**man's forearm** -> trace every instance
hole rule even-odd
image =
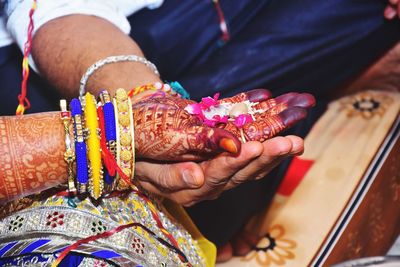
[[[60,90],[62,95],[75,98],[78,94],[79,81],[89,66],[101,59],[115,55],[128,55],[132,54],[136,55],[143,56],[142,51],[132,39],[111,23],[103,19],[94,16],[80,15],[71,15],[55,19],[43,25],[37,32],[34,37],[32,48],[32,54],[40,72],[50,83]],[[160,80],[148,67],[141,63],[133,62],[120,62],[105,65],[98,70],[88,79],[87,89],[96,95],[101,89],[107,89],[111,92],[118,88],[123,88],[128,89],[140,85],[156,82]]]
[[[58,112],[52,112],[14,117],[0,117],[0,205],[8,201],[53,187],[67,181],[66,164],[64,161],[63,154],[65,150],[63,127]]]

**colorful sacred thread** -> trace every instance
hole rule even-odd
[[[180,259],[183,259],[182,262],[187,264],[186,266],[190,267],[192,265],[188,262],[187,258],[183,252],[174,246],[170,245],[167,241],[157,236],[155,233],[145,226],[139,223],[127,223],[129,224],[122,225],[114,229],[92,236],[79,240],[73,244],[64,249],[58,257],[52,264],[51,267],[57,267],[61,262],[72,250],[77,249],[81,245],[97,240],[97,239],[106,238],[118,233],[127,228],[135,227],[139,227],[151,235],[155,237],[157,241],[158,241],[163,245],[172,250],[178,254]]]
[[[160,91],[168,95],[175,97],[180,97],[186,99],[190,99],[190,95],[189,94],[182,86],[179,82],[175,81],[169,83],[165,83],[157,82],[152,84],[148,84],[140,86],[135,87],[132,89],[128,91],[128,96],[131,98],[141,93],[149,90],[154,91]]]
[[[27,34],[27,40],[24,45],[24,55],[22,63],[22,77],[23,77],[21,85],[21,94],[18,95],[19,104],[16,110],[16,115],[23,115],[26,109],[30,109],[30,103],[27,97],[26,98],[27,92],[27,83],[29,76],[29,56],[32,46],[32,34],[34,29],[34,25],[33,16],[35,11],[37,7],[37,0],[34,0],[31,8],[29,12],[29,22]]]

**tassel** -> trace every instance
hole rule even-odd
[[[175,81],[174,82],[170,82],[169,84],[173,90],[177,93],[183,97],[181,98],[190,99],[190,95],[189,94],[182,86],[179,82]]]

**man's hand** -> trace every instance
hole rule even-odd
[[[385,18],[390,20],[395,18],[396,17],[400,17],[400,0],[389,0],[389,4],[386,7],[384,13]]]
[[[275,137],[262,143],[254,141],[243,144],[240,154],[234,158],[232,155],[222,154],[210,160],[199,163],[190,162],[186,162],[170,164],[162,164],[143,161],[136,163],[136,176],[142,187],[151,192],[166,197],[186,206],[190,206],[202,200],[215,199],[224,191],[232,188],[244,182],[264,177],[269,171],[281,162],[287,156],[302,154],[304,148],[302,139],[296,136],[287,136],[285,137]]]

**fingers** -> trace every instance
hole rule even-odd
[[[222,154],[210,160],[198,164],[191,162],[168,164],[161,164],[146,162],[137,162],[135,168],[136,172],[136,176],[142,187],[148,191],[168,198],[176,202],[185,206],[190,206],[202,200],[215,199],[222,192],[232,176],[247,165],[261,154],[263,150],[263,145],[258,142],[249,142],[244,149],[241,150],[238,156],[234,157],[226,154]],[[188,183],[189,178],[194,180]],[[188,177],[185,177],[185,172]]]
[[[244,125],[243,128],[242,137],[247,141],[258,141],[263,142],[268,139],[272,137],[289,128],[299,121],[305,118],[307,114],[306,108],[296,107],[289,107],[283,111],[278,114],[272,116],[267,113],[258,114],[255,121]]]
[[[213,185],[226,184],[230,178],[237,172],[249,164],[253,160],[259,157],[263,152],[263,145],[259,142],[249,142],[243,145],[240,154],[235,157],[228,155],[223,154],[210,161],[203,162],[200,164],[207,178],[204,184],[213,187]]]
[[[190,206],[202,200],[217,198],[221,192],[234,187],[241,183],[263,177],[284,158],[288,156],[302,153],[304,147],[303,140],[296,136],[288,136],[286,137],[277,137],[269,140],[263,143],[257,142],[249,142],[243,145],[241,151],[237,157],[222,154],[215,158],[198,164],[192,162],[188,162],[171,164],[160,164],[148,162],[136,162],[136,176],[142,187],[150,192],[166,197],[176,202],[185,206]]]
[[[265,162],[269,162],[271,158],[274,158],[278,156],[284,156],[297,155],[301,154],[304,150],[304,140],[297,136],[292,135],[284,136],[275,137],[262,144],[264,148],[261,157],[261,163]]]
[[[288,154],[291,156],[299,156],[303,154],[304,150],[304,142],[303,138],[293,135],[289,135],[285,137],[288,139],[289,139],[292,144],[292,148],[289,152]]]
[[[275,137],[266,141],[262,143],[263,147],[263,151],[261,155],[253,160],[253,161],[233,175],[224,189],[226,190],[230,189],[246,181],[258,179],[264,177],[284,159],[289,156],[298,155],[304,152],[304,140],[296,136],[290,135],[285,137]],[[243,145],[242,149],[246,149],[247,143]]]
[[[241,93],[229,98],[225,98],[220,100],[221,103],[237,103],[242,102],[248,100],[251,102],[259,102],[264,101],[270,98],[271,98],[272,95],[270,91],[266,89],[254,89],[243,93]]]
[[[301,93],[296,96],[292,97],[292,99],[287,100],[287,105],[290,106],[301,107],[305,108],[309,108],[315,105],[316,100],[315,100],[314,96],[308,93]]]
[[[187,205],[192,205],[201,200],[210,199],[214,199],[220,195],[223,192],[226,185],[234,174],[246,166],[256,158],[260,156],[263,150],[262,144],[258,142],[248,142],[241,150],[239,154],[235,157],[226,154],[222,154],[211,160],[202,162],[199,164],[203,170],[205,178],[204,184],[200,189],[193,190],[192,194],[193,202],[184,204]],[[249,177],[250,180],[253,177]]]
[[[180,190],[192,189],[201,187],[204,183],[204,175],[202,170],[197,163],[189,162],[170,164],[162,164],[143,161],[140,161],[135,163],[135,177],[146,190],[159,195],[163,195],[166,193],[174,192]]]
[[[268,113],[268,114],[273,115],[280,113],[288,107],[298,107],[309,108],[315,105],[315,99],[313,95],[306,93],[300,93],[288,93],[266,101],[260,103],[254,107],[257,110],[261,110]]]
[[[266,89],[255,89],[251,90],[246,93],[247,95],[247,99],[251,102],[259,102],[264,101],[272,97],[272,95],[270,91]]]
[[[307,116],[307,112],[306,109],[299,107],[291,107],[283,111],[279,114],[277,116],[282,120],[284,127],[284,129],[287,129],[293,126],[294,124],[303,119]]]

